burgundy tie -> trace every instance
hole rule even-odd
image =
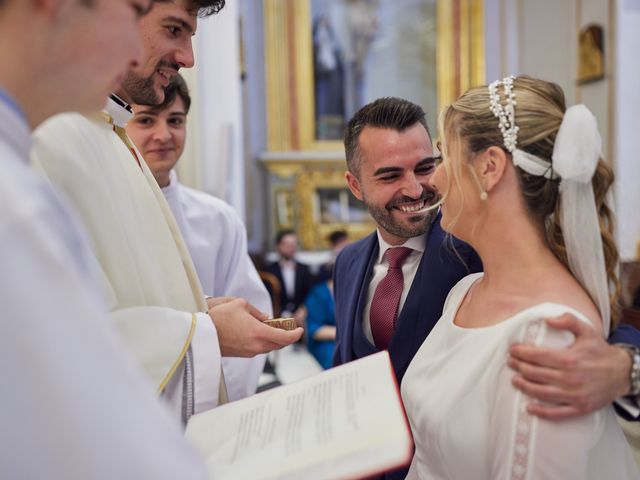
[[[374,342],[378,349],[382,350],[387,349],[390,342],[394,334],[398,312],[399,305],[404,283],[402,271],[402,265],[408,256],[413,250],[407,247],[388,248],[385,254],[389,264],[387,274],[378,284],[372,299],[370,311],[370,323]]]

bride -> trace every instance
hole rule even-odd
[[[526,406],[529,400],[511,385],[511,374],[506,365],[508,347],[516,341],[563,349],[572,343],[571,333],[547,328],[543,319],[570,312],[606,336],[615,313],[615,296],[617,252],[612,233],[612,214],[606,198],[614,178],[610,167],[600,159],[601,141],[593,115],[582,104],[566,109],[563,92],[557,85],[527,77],[508,77],[487,87],[473,88],[441,113],[439,124],[444,160],[430,180],[441,195],[442,228],[473,246],[482,259],[485,273],[470,275],[459,282],[449,294],[442,317],[410,364],[402,384],[402,395],[417,447],[407,479],[636,479],[640,476],[611,406],[576,419],[554,422],[529,415]]]

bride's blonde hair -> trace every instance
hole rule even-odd
[[[557,84],[525,76],[514,78],[513,89],[517,102],[515,110],[515,124],[518,128],[518,148],[549,162],[552,168],[552,156],[556,137],[566,109],[564,93]],[[498,125],[498,121],[490,109],[490,95],[486,85],[469,90],[442,111],[439,117],[439,133],[444,155],[453,153],[459,158],[471,158],[473,154],[479,153],[492,146],[499,146],[510,156],[504,145],[503,136]],[[529,174],[519,167],[515,167],[521,188],[524,204],[532,218],[543,226],[547,242],[556,257],[569,269],[565,244],[559,219],[560,198],[559,193],[559,179]],[[605,199],[614,179],[613,169],[600,158],[592,182],[599,221],[606,270],[609,283],[614,286],[610,297],[612,326],[617,322],[619,309],[618,303],[620,288],[617,270],[619,256],[614,237],[614,216]],[[450,181],[443,197],[447,194],[453,182],[461,182],[461,162],[445,162]]]

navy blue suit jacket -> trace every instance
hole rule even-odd
[[[616,329],[611,332],[609,339],[609,343],[623,343],[635,345],[640,347],[640,332],[633,326],[626,324],[620,324]],[[629,421],[638,421],[640,419],[633,417],[624,409],[614,403],[615,410],[619,415]]]
[[[413,282],[397,321],[396,331],[388,349],[396,376],[399,383],[413,357],[441,315],[446,298],[449,292],[458,281],[468,274],[481,271],[481,263],[476,253],[466,244],[452,237],[447,237],[445,232],[441,229],[438,216],[426,238],[425,250]],[[334,366],[366,356],[358,353],[357,340],[362,340],[362,318],[373,268],[380,247],[375,232],[365,238],[344,248],[337,259],[334,268],[334,289],[337,333]],[[369,343],[371,354],[377,351],[374,345]]]

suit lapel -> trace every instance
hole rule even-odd
[[[373,243],[368,251],[366,255],[362,255],[364,260],[358,273],[359,276],[353,278],[360,278],[359,286],[355,303],[355,312],[353,312],[354,323],[352,327],[354,332],[358,331],[362,332],[362,336],[364,337],[362,325],[364,312],[367,300],[371,277],[373,273],[373,267],[376,261],[379,250],[379,243],[376,236]]]
[[[352,348],[354,331],[357,328],[361,329],[361,323],[368,290],[369,280],[378,250],[377,234],[375,232],[364,241],[359,249],[355,251],[350,259],[343,279],[347,302],[347,309],[345,317],[348,321],[347,325],[344,345],[347,349],[346,354],[347,361],[354,359]]]

